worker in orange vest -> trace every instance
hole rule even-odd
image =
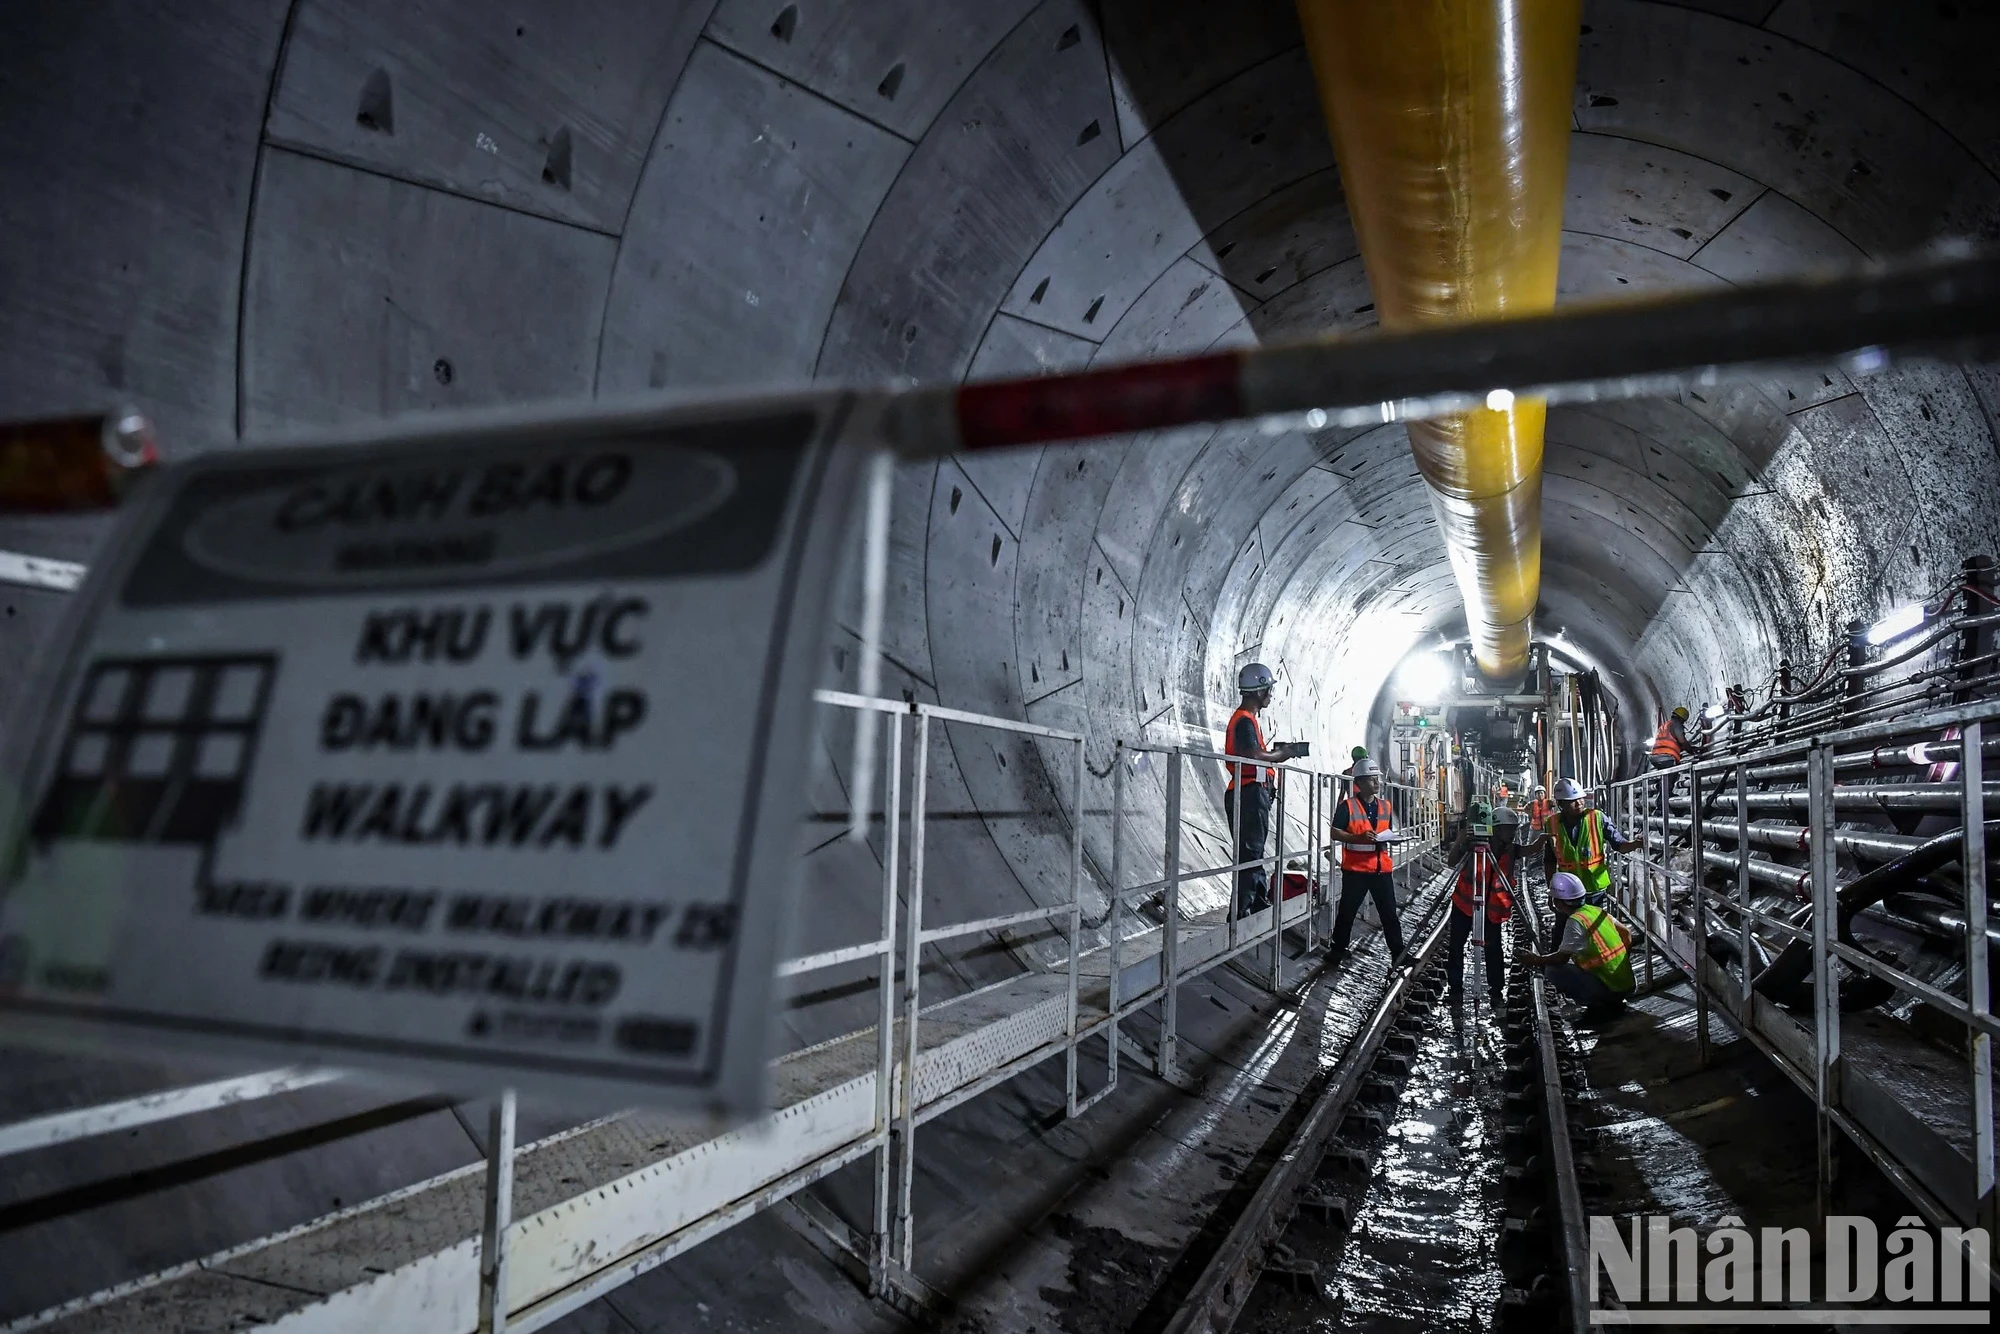
[[[1277,771],[1262,764],[1227,762],[1227,785],[1224,795],[1224,810],[1237,839],[1233,861],[1239,864],[1235,880],[1236,916],[1246,916],[1270,905],[1267,868],[1263,863]],[[1225,755],[1256,761],[1285,761],[1298,753],[1297,742],[1267,746],[1259,717],[1269,705],[1276,678],[1266,665],[1252,662],[1238,671],[1240,702],[1228,724],[1224,747]]]
[[[1661,724],[1653,741],[1649,758],[1651,766],[1656,769],[1670,768],[1681,764],[1689,748],[1685,727],[1690,711],[1684,706],[1677,706]]]
[[[1447,976],[1451,1003],[1455,1016],[1460,1012],[1464,955],[1475,926],[1475,915],[1482,899],[1487,928],[1482,933],[1488,991],[1495,1014],[1503,1008],[1506,967],[1501,927],[1511,918],[1513,899],[1508,886],[1514,874],[1514,846],[1501,835],[1483,802],[1474,801],[1446,859],[1457,864],[1448,934],[1449,959]],[[1484,842],[1492,855],[1474,855],[1474,844]]]
[[[1666,770],[1682,764],[1690,749],[1685,727],[1690,711],[1684,706],[1677,706],[1660,725],[1652,744],[1649,756],[1650,766],[1655,770]],[[1674,782],[1671,774],[1660,778],[1658,799],[1663,819],[1667,816]]]
[[[1532,790],[1532,797],[1526,809],[1527,832],[1522,840],[1531,846],[1538,841],[1538,836],[1546,827],[1548,820],[1556,811],[1554,803],[1548,798],[1546,785],[1536,784]],[[1536,862],[1535,858],[1524,856],[1518,862],[1524,877]],[[1553,852],[1545,854],[1550,865],[1544,868],[1544,878],[1552,872]]]
[[[1544,827],[1549,816],[1554,813],[1554,804],[1548,799],[1546,786],[1538,784],[1532,789],[1532,796],[1527,809],[1528,823],[1532,829],[1539,830]]]
[[[1401,930],[1394,884],[1392,843],[1397,841],[1392,804],[1380,795],[1381,771],[1375,760],[1364,758],[1353,763],[1351,794],[1333,809],[1330,838],[1340,846],[1341,892],[1328,959],[1335,965],[1346,956],[1356,913],[1364,896],[1373,899],[1393,965],[1405,964],[1409,957]]]

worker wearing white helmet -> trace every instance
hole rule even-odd
[[[1550,872],[1552,886],[1555,872],[1567,872],[1582,883],[1588,903],[1601,908],[1611,884],[1607,847],[1624,854],[1644,846],[1643,838],[1627,839],[1601,810],[1585,807],[1585,791],[1572,777],[1559,780],[1555,790],[1556,811],[1545,820],[1541,833],[1555,864]]]
[[[1330,839],[1340,847],[1341,892],[1328,959],[1336,965],[1347,953],[1353,924],[1364,896],[1373,900],[1392,962],[1400,965],[1408,958],[1400,925],[1393,874],[1394,811],[1392,803],[1380,796],[1381,770],[1373,759],[1361,758],[1352,765],[1352,787],[1347,799],[1333,808]]]
[[[1227,784],[1224,795],[1224,811],[1237,837],[1234,861],[1239,864],[1235,883],[1236,915],[1244,916],[1269,906],[1267,867],[1263,863],[1277,771],[1262,764],[1227,762]],[[1239,706],[1232,715],[1225,735],[1224,754],[1254,761],[1285,761],[1303,751],[1298,743],[1265,744],[1260,715],[1269,704],[1276,677],[1267,666],[1253,661],[1238,672]]]
[[[1539,831],[1554,812],[1553,804],[1548,797],[1548,790],[1545,785],[1537,784],[1532,790],[1531,798],[1526,811],[1530,827]]]
[[[1553,951],[1543,955],[1521,947],[1515,955],[1524,965],[1547,968],[1550,982],[1567,996],[1586,1006],[1583,1018],[1588,1022],[1600,1022],[1620,1015],[1634,991],[1634,979],[1628,955],[1629,936],[1604,907],[1587,903],[1585,883],[1569,872],[1558,872],[1550,881],[1550,907],[1561,923],[1561,937]]]

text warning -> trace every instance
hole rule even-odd
[[[123,524],[84,592],[88,611],[43,688],[43,732],[20,762],[34,784],[8,816],[11,848],[0,906],[0,1011],[37,1040],[112,1039],[391,1069],[449,1089],[531,1085],[565,1099],[752,1108],[764,1084],[777,944],[790,907],[812,688],[859,452],[828,435],[834,396],[816,409],[717,421],[689,412],[612,432],[587,419],[502,443],[436,434],[320,452],[302,464],[277,451],[212,457],[170,472]]]

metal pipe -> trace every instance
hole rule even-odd
[[[877,1022],[874,1179],[870,1262],[871,1282],[879,1287],[886,1279],[892,1257],[892,1137],[895,1109],[892,1095],[895,1075],[896,940],[900,867],[902,784],[902,714],[885,714],[886,741],[884,807],[885,815],[879,919],[882,970],[878,979]]]
[[[1179,902],[1182,808],[1182,755],[1177,747],[1167,753],[1166,810],[1167,825],[1163,868],[1166,880],[1162,929],[1162,1014],[1157,1056],[1158,1072],[1161,1078],[1170,1082],[1175,1081],[1177,1069],[1177,1042]]]
[[[1738,1005],[1738,1022],[1747,1023],[1751,1017],[1752,1007],[1750,986],[1754,975],[1751,966],[1754,942],[1748,911],[1751,906],[1749,842],[1740,838],[1738,847],[1737,902],[1739,913],[1739,939],[1738,943],[1740,982]],[[1736,801],[1736,827],[1739,832],[1750,827],[1747,805],[1747,775],[1745,766],[1737,765],[1734,776],[1734,793]]]
[[[1835,811],[1873,810],[1892,811],[1957,811],[1961,803],[1956,784],[1927,784],[1840,785],[1831,789],[1830,798]],[[1810,814],[1808,794],[1803,790],[1747,794],[1746,806],[1752,811],[1780,811],[1798,814]],[[1983,783],[1984,794],[1988,801],[2000,796],[2000,780]],[[1689,806],[1688,797],[1675,795],[1670,800],[1670,809],[1684,812]]]
[[[1817,1211],[1822,1218],[1831,1212],[1835,1154],[1830,1112],[1838,1099],[1837,1066],[1840,1055],[1840,999],[1831,964],[1831,947],[1839,934],[1836,919],[1839,905],[1834,851],[1829,837],[1835,813],[1832,750],[1822,746],[1808,752],[1809,827],[1813,830],[1810,879],[1812,899],[1810,962],[1812,990],[1814,1060],[1813,1064],[1817,1151]],[[1799,949],[1796,941],[1784,952],[1789,956]],[[1768,974],[1778,974],[1780,966],[1775,962]]]
[[[1900,768],[1924,768],[1934,764],[1962,762],[1964,751],[1959,741],[1927,741],[1905,746],[1876,747],[1870,750],[1837,754],[1834,761],[1835,774],[1842,774]],[[1752,782],[1804,779],[1806,766],[1802,759],[1793,763],[1767,765],[1749,769],[1747,777]],[[1982,754],[1988,758],[2000,758],[2000,737],[1983,741]]]
[[[909,829],[908,881],[903,950],[903,1019],[899,1114],[897,1127],[897,1176],[893,1249],[898,1262],[905,1271],[914,1266],[913,1191],[914,1169],[914,1129],[917,1122],[916,1070],[919,1051],[920,980],[927,842],[928,760],[931,715],[919,708],[913,728]]]
[[[1834,847],[1841,852],[1874,860],[1894,860],[1924,843],[1924,838],[1867,831],[1834,830]],[[1748,825],[1748,841],[1751,845],[1796,852],[1809,851],[1809,831],[1805,826],[1759,822]],[[1744,828],[1739,822],[1703,819],[1703,832],[1706,837],[1721,837],[1735,843]],[[1690,831],[1691,821],[1686,817],[1669,817],[1664,832],[1683,833]],[[1650,822],[1653,829],[1658,830],[1661,822],[1656,819]],[[1755,795],[1745,793],[1746,800]]]
[[[1381,323],[1385,330],[1550,310],[1555,299],[1581,0],[1437,0],[1420,6],[1401,0],[1298,0],[1298,11]],[[1463,600],[1475,659],[1489,678],[1517,677],[1526,669],[1540,572],[1540,483],[1545,403],[1541,398],[1516,398],[1496,382],[1484,408],[1410,424],[1411,447],[1427,483]]]
[[[507,1088],[491,1103],[486,1157],[483,1220],[479,1258],[480,1281],[477,1311],[478,1334],[505,1334],[509,1312],[507,1304],[507,1246],[513,1206],[517,1116],[516,1092]]]
[[[1988,937],[1991,929],[1985,856],[1988,852],[1983,755],[1984,722],[1975,720],[1963,730],[1967,757],[1960,774],[1964,807],[1964,912],[1968,925],[1966,933],[1966,979],[1968,1004],[1975,1020],[1991,1011]],[[1996,1147],[1993,1125],[1992,1053],[1990,1035],[1975,1024],[1972,1028],[1969,1057],[1972,1099],[1974,1194],[1978,1224],[1989,1229],[1995,1224]],[[1977,918],[1987,929],[1973,932],[1969,924]]]
[[[1571,758],[1571,775],[1589,786],[1582,750],[1579,716],[1581,704],[1581,691],[1576,674],[1572,673],[1566,677],[1566,699],[1570,736]]]
[[[1810,873],[1808,868],[1789,867],[1778,863],[1751,859],[1746,863],[1740,863],[1736,854],[1705,846],[1702,850],[1703,866],[1744,874],[1746,864],[1748,880],[1801,896],[1808,885]]]
[[[1931,936],[1941,941],[1963,944],[1966,938],[1966,920],[1962,912],[1937,899],[1923,894],[1888,894],[1880,905],[1860,911],[1856,917],[1865,919],[1879,913],[1877,920],[1885,920],[1891,925],[1915,925]],[[2000,927],[1989,921],[1983,933],[1990,945],[2000,941]]]

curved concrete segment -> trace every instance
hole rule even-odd
[[[111,22],[88,6],[32,0],[0,8],[0,417],[129,402],[156,416],[169,454],[217,448],[283,427],[532,399],[794,383],[1001,376],[1373,327],[1376,314],[1289,1],[681,0],[492,5],[486,0],[137,0]],[[1083,821],[1086,918],[1102,916],[1110,873],[1113,748],[1120,741],[1215,743],[1243,661],[1268,662],[1281,682],[1267,729],[1333,756],[1369,736],[1385,679],[1406,650],[1464,632],[1450,567],[1403,427],[1270,434],[1233,424],[903,467],[894,484],[883,693],[1081,732],[1087,773],[1079,811],[1058,747],[944,723],[932,762],[930,860],[943,920],[989,917],[1062,900],[1072,822]],[[1826,656],[1844,627],[1939,588],[1967,555],[2000,552],[2000,370],[1914,363],[1854,378],[1828,367],[1653,400],[1548,412],[1538,626],[1617,676],[1625,735],[1649,734],[1656,709]],[[2000,37],[1988,7],[1708,3],[1596,0],[1585,5],[1564,211],[1559,301],[1751,281],[2000,231],[2000,109],[1977,57]],[[221,1153],[214,1177],[0,1235],[0,1319],[233,1245],[471,1163],[484,1118],[319,1089],[186,1121],[114,1159],[39,1159],[17,1198],[56,1197],[99,1175]],[[833,948],[874,932],[881,847],[842,840],[849,732],[829,723],[813,781],[803,948]],[[8,1054],[0,1064],[0,1121],[139,1094],[192,1075]],[[939,1143],[920,1210],[952,1214],[955,1170],[1055,1136],[1030,1098],[996,1093],[961,1137]],[[1052,938],[1027,930],[927,947],[925,1004],[1009,979],[1055,957]],[[865,961],[802,982],[788,1012],[791,1045],[804,1049],[874,1022]],[[770,1319],[858,1320],[794,1238],[753,1257],[788,1303]],[[64,606],[58,590],[0,586],[0,680],[20,681]],[[651,1287],[661,1313],[725,1302],[748,1243],[719,1239]],[[1157,767],[1128,771],[1127,881],[1159,875],[1166,795]],[[88,562],[97,522],[0,520],[0,551]],[[1186,790],[1188,858],[1226,854],[1218,772]],[[854,689],[860,612],[853,596],[823,684]],[[296,1159],[237,1161],[238,1146],[294,1135]],[[585,1313],[576,1328],[654,1328],[652,1315]],[[1230,980],[1213,1001],[1246,1022],[1256,1001]],[[355,1136],[319,1145],[309,1127],[340,1122]],[[1162,1150],[1158,1171],[1210,1172]]]

